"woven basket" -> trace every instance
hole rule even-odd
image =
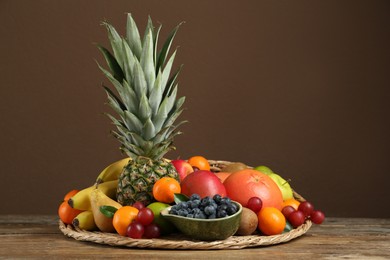
[[[237,249],[273,245],[287,242],[303,235],[309,230],[312,224],[310,220],[308,220],[302,225],[297,228],[283,234],[270,236],[253,235],[247,236],[232,236],[227,239],[209,242],[194,240],[181,234],[172,234],[156,239],[133,239],[128,237],[124,237],[114,233],[93,232],[83,230],[76,228],[71,225],[66,225],[60,219],[59,224],[59,228],[62,232],[65,235],[80,241],[86,241],[114,246],[128,247],[133,248],[144,248],[167,249],[188,249],[201,250],[224,249]],[[212,171],[217,172],[221,170],[225,166],[232,163],[227,161],[219,161],[209,160]],[[299,201],[304,201],[304,198],[294,191],[294,197]]]

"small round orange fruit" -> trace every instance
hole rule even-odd
[[[195,167],[200,170],[205,170],[210,171],[210,165],[207,159],[201,156],[194,156],[188,159],[188,163],[193,167]]]
[[[65,201],[67,201],[72,197],[79,192],[79,190],[75,190],[75,189],[70,191],[65,195],[64,200]]]
[[[128,227],[131,223],[137,216],[139,211],[137,208],[130,206],[123,206],[116,211],[113,217],[113,225],[118,234],[123,235],[121,236],[126,236],[127,229]]]
[[[68,201],[63,201],[60,205],[58,209],[58,214],[62,222],[66,224],[72,224],[73,219],[80,213],[83,211],[79,210],[78,210],[71,207],[70,206],[68,203]]]
[[[286,225],[286,220],[284,216],[281,212],[281,211],[276,208],[272,207],[264,207],[259,211],[258,216],[258,227],[261,232],[266,235],[277,235],[282,233]]]
[[[180,183],[175,179],[170,177],[164,177],[155,182],[155,183],[153,187],[153,195],[154,197],[157,201],[170,204],[170,203],[174,202],[174,194],[176,193],[180,193],[181,191]]]

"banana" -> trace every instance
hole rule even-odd
[[[117,180],[122,171],[122,170],[127,164],[131,158],[125,158],[111,164],[104,169],[98,176],[96,180],[96,184],[98,184],[109,181],[113,180]]]
[[[91,231],[96,230],[98,229],[95,223],[93,214],[91,210],[87,210],[82,212],[75,217],[72,222],[73,226],[77,227],[84,230]]]
[[[110,198],[115,198],[118,182],[118,180],[114,180],[112,181],[108,181],[100,184],[96,184],[82,190],[77,193],[72,197],[68,200],[68,204],[73,208],[80,210],[91,210],[91,205],[89,196],[92,191],[97,188]]]

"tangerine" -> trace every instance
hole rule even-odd
[[[72,197],[79,192],[79,190],[75,190],[75,189],[70,191],[65,195],[64,200],[65,201],[67,201]]]
[[[210,171],[210,165],[207,159],[201,156],[194,156],[188,159],[188,163],[193,167],[195,167],[199,169],[200,170],[205,170]]]
[[[297,200],[293,198],[285,200],[284,200],[282,205],[282,209],[287,206],[291,206],[296,210],[298,210],[298,208],[300,204],[301,203]]]
[[[164,177],[155,182],[153,186],[153,195],[156,200],[160,202],[167,203],[169,204],[174,202],[174,194],[176,193],[180,193],[181,191],[180,183],[175,179],[170,177]]]
[[[60,205],[58,209],[58,214],[62,222],[66,224],[72,224],[73,219],[79,214],[83,211],[82,210],[78,210],[71,207],[68,203],[68,201],[63,201]]]
[[[137,216],[139,211],[137,208],[130,206],[123,206],[116,211],[113,217],[112,223],[117,233],[123,236],[126,236],[127,230],[128,227],[131,223]]]
[[[266,235],[276,235],[280,234],[284,231],[286,224],[286,220],[284,216],[281,212],[281,211],[276,208],[272,207],[264,207],[259,211],[258,216],[258,227],[261,232]]]

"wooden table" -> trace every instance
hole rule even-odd
[[[80,259],[101,258],[154,259],[256,259],[333,259],[337,258],[348,259],[390,259],[390,219],[335,218],[329,218],[321,225],[315,225],[303,236],[287,243],[272,246],[234,250],[171,250],[141,249],[114,247],[106,245],[95,244],[91,242],[81,242],[65,236],[58,230],[58,220],[56,216],[0,215],[0,258],[33,258],[37,259],[48,258],[76,258]]]

